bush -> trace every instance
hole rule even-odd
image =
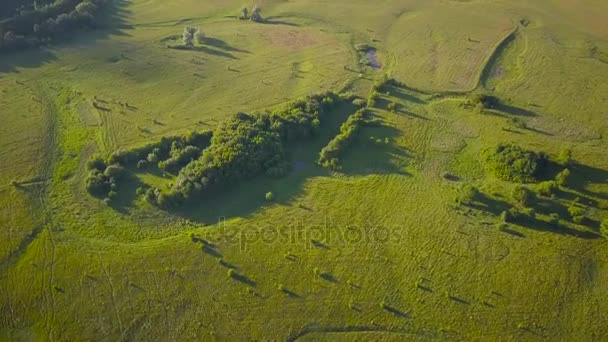
[[[601,222],[600,231],[603,236],[607,238],[608,238],[608,219],[606,219]]]
[[[568,181],[571,174],[570,170],[569,169],[565,169],[556,175],[555,182],[560,186],[566,187],[568,185]]]
[[[585,210],[575,205],[572,205],[568,207],[568,212],[571,217],[573,223],[580,224],[584,222],[585,216],[584,218],[585,212]]]
[[[396,110],[396,103],[394,102],[392,102],[388,104],[387,109],[392,112],[395,112]]]
[[[530,190],[529,189],[522,186],[518,186],[513,189],[512,196],[513,200],[517,203],[523,205],[524,207],[528,207],[536,201],[536,195]]]
[[[560,152],[556,159],[556,162],[561,165],[566,167],[571,165],[573,161],[572,154],[571,150],[567,149],[565,149],[561,151]]]
[[[353,105],[357,106],[358,107],[365,107],[366,105],[366,101],[362,99],[357,98],[352,101]]]
[[[109,178],[112,178],[116,180],[119,180],[123,178],[127,173],[125,168],[119,165],[115,164],[107,166],[103,174]]]
[[[271,192],[267,192],[265,195],[266,202],[267,201],[273,201],[274,199],[274,194]]]
[[[518,146],[513,144],[501,144],[496,147],[483,151],[483,156],[485,160],[486,167],[497,177],[503,180],[522,183],[536,181],[546,163],[546,158],[543,154],[539,154],[531,151],[525,150]]]
[[[538,183],[537,189],[538,193],[544,196],[548,196],[548,197],[556,194],[559,188],[556,182],[554,181],[546,181],[539,184]]]

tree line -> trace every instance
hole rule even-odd
[[[261,174],[273,177],[282,177],[291,170],[285,151],[286,147],[292,142],[310,139],[318,134],[320,125],[327,111],[344,98],[335,93],[329,92],[318,95],[310,96],[290,103],[283,108],[274,111],[254,114],[238,113],[222,122],[213,132],[190,133],[186,136],[164,137],[158,142],[127,150],[116,151],[106,159],[95,157],[89,163],[89,175],[86,181],[87,190],[94,196],[108,199],[117,188],[120,179],[115,172],[118,167],[120,171],[137,168],[142,169],[153,167],[176,175],[176,180],[170,189],[148,188],[145,192],[145,198],[150,203],[164,209],[175,208],[197,197],[211,195],[225,187]]]
[[[97,26],[97,18],[102,8],[109,0],[56,0],[52,1],[33,1],[27,6],[16,9],[13,15],[0,20],[0,51],[16,50],[48,43],[59,37],[66,32],[73,31],[83,28],[91,28]]]

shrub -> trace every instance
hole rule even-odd
[[[513,200],[517,203],[522,205],[525,207],[529,206],[535,202],[536,201],[536,197],[534,193],[535,192],[533,192],[527,188],[522,186],[517,186],[513,189],[512,196]]]
[[[11,184],[13,187],[17,187],[19,186],[19,182],[15,180],[11,180]]]
[[[569,169],[566,168],[556,175],[555,181],[559,186],[563,186],[563,187],[567,186],[569,178],[571,173]]]
[[[394,102],[392,102],[388,104],[387,109],[392,112],[395,112],[396,110],[396,103]]]
[[[601,223],[600,230],[601,234],[605,237],[608,238],[608,219],[604,219]]]
[[[584,220],[585,210],[575,205],[572,205],[568,207],[568,212],[571,217],[573,223],[581,224]]]
[[[556,182],[554,181],[546,181],[539,184],[538,183],[537,189],[538,193],[544,196],[551,196],[556,194],[559,188]]]
[[[358,98],[352,101],[353,105],[357,106],[358,107],[365,107],[366,105],[366,101],[362,99]]]
[[[559,164],[563,166],[570,166],[573,162],[571,150],[567,149],[563,149],[565,150],[560,151],[559,155],[557,156],[556,161]]]
[[[274,194],[271,192],[267,192],[265,195],[266,202],[267,201],[273,201],[274,199]]]

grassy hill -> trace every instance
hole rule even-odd
[[[241,6],[254,3],[230,0],[134,1],[114,1],[102,29],[77,33],[56,44],[0,56],[0,298],[0,340],[368,340],[372,339],[461,340],[600,340],[607,335],[608,247],[599,227],[608,217],[608,23],[608,5],[598,1],[393,1],[260,1],[264,23],[237,20]],[[368,103],[369,120],[341,156],[341,170],[333,171],[317,164],[319,153],[339,132],[339,127],[356,108],[348,101],[334,108],[314,139],[287,147],[292,172],[278,179],[262,175],[236,183],[178,210],[160,210],[134,191],[143,184],[166,189],[176,181],[175,175],[139,171],[118,189],[119,205],[108,205],[86,193],[87,162],[94,153],[105,156],[156,141],[162,137],[213,129],[236,112],[252,113],[276,109],[299,97],[327,91],[343,92],[365,100],[376,91],[374,103]],[[501,179],[487,167],[486,151],[506,142],[547,154],[553,168],[523,186],[539,193],[532,204],[521,206],[512,195],[519,184]],[[191,49],[175,49],[185,25],[200,27],[207,39]],[[566,166],[572,172],[569,181],[551,194],[541,195],[543,184]],[[495,96],[500,102],[486,109],[475,101],[481,93]],[[506,218],[512,210],[534,210],[533,218]],[[554,163],[567,149],[575,161],[564,167]],[[467,185],[477,190],[471,201],[457,203]],[[370,67],[367,47],[373,48],[381,68]],[[584,220],[575,223],[573,207],[583,213]],[[384,78],[398,80],[378,88]]]

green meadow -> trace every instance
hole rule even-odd
[[[238,20],[242,6],[252,9],[256,2],[227,0],[108,0],[99,15],[99,27],[63,33],[60,40],[0,55],[0,341],[269,340],[304,341],[435,340],[458,341],[537,340],[602,341],[608,334],[608,1],[390,0],[379,2],[359,0],[259,0],[263,21]],[[97,198],[90,193],[91,161],[99,157],[110,165],[114,155],[173,137],[212,131],[211,143],[200,148],[201,161],[213,153],[226,160],[249,154],[223,150],[217,136],[236,134],[238,125],[270,113],[288,113],[295,100],[331,92],[337,99],[323,109],[320,123],[309,137],[287,142],[269,124],[261,130],[282,141],[285,172],[274,178],[263,172],[223,180],[222,185],[164,208],[152,191],[166,195],[183,190],[185,166],[178,172],[123,164],[125,176]],[[184,26],[198,27],[205,37],[189,46],[181,46]],[[327,146],[337,146],[336,164],[318,162]],[[237,115],[234,132],[222,126]]]

